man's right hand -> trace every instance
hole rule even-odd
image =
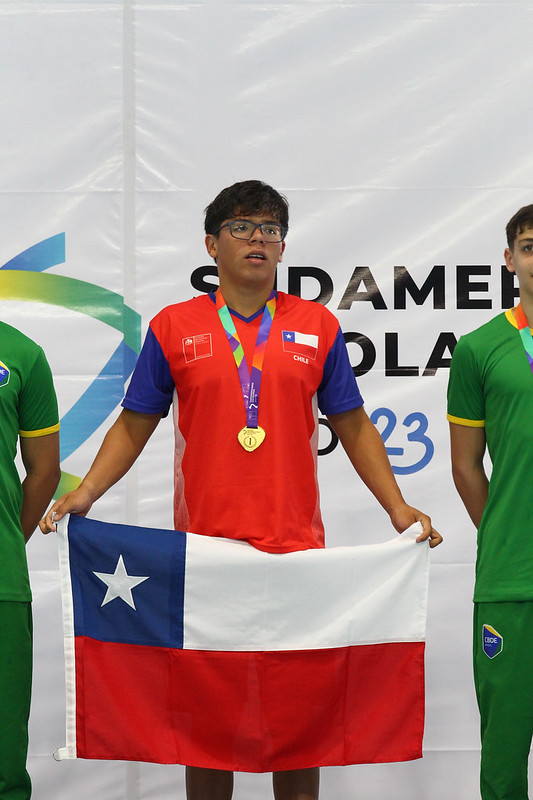
[[[77,489],[64,495],[60,498],[52,505],[47,513],[39,523],[39,527],[44,534],[56,531],[56,523],[69,513],[73,513],[85,516],[88,512],[93,504],[95,498],[89,488],[82,483]]]

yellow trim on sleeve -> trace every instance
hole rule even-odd
[[[462,418],[447,414],[447,418],[449,422],[460,425],[470,427],[480,428],[485,426],[485,420],[471,420]]]
[[[59,422],[54,425],[47,428],[31,431],[26,431],[20,430],[19,435],[24,438],[32,438],[39,437],[51,434],[59,431],[60,424]]]

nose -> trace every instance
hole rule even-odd
[[[248,241],[251,242],[259,241],[263,241],[264,239],[263,233],[262,233],[261,229],[260,224],[256,224],[254,229]]]

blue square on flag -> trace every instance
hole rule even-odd
[[[85,636],[101,641],[179,648],[183,647],[183,610],[186,536],[184,532],[142,528],[125,525],[112,525],[71,515],[69,523],[69,533],[76,534],[69,538],[69,556],[72,579],[72,590],[76,636]]]

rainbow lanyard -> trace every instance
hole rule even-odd
[[[265,350],[276,308],[276,292],[272,291],[265,305],[256,341],[253,357],[251,372],[248,368],[243,348],[230,312],[219,289],[216,293],[216,308],[231,347],[238,372],[245,408],[248,428],[258,428],[258,409],[259,395]]]
[[[519,303],[514,310],[516,320],[522,341],[528,360],[530,367],[533,373],[533,337],[526,317],[520,303]]]

